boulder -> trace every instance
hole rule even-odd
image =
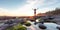
[[[39,24],[38,28],[39,27],[41,29],[46,29],[47,27],[43,25],[45,24]]]

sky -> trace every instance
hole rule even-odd
[[[60,8],[60,0],[0,0],[0,16],[33,16],[34,14],[34,9],[37,9],[37,14],[40,13],[45,13],[45,12],[54,10],[56,8]]]

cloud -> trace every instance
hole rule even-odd
[[[38,4],[42,4],[43,2],[43,0],[29,0],[25,1],[27,2],[25,5],[19,8],[18,7],[18,12],[22,12],[19,14],[23,14],[32,15],[34,14],[33,11],[34,8],[38,8]]]
[[[0,8],[0,16],[17,16],[17,13],[13,11],[9,11],[8,9]],[[19,15],[18,14],[18,16],[19,16]]]
[[[44,7],[46,8],[39,9],[37,10],[37,14],[40,13],[45,13],[45,12],[54,10],[56,8],[52,8]]]
[[[60,1],[58,0],[45,0],[44,2],[44,6],[50,6],[54,5]]]
[[[24,6],[20,7],[17,8],[19,9],[15,10],[22,15],[29,15],[30,16],[34,14],[33,10],[34,8],[38,8],[37,11],[37,13],[41,13],[40,12],[44,13],[48,11],[55,9],[50,7],[48,6],[53,4],[54,4],[58,2],[57,0],[26,0],[26,4]],[[44,5],[45,7],[43,7]],[[48,7],[46,7],[47,5]],[[42,8],[41,9],[41,7],[42,7]]]
[[[8,14],[8,10],[6,9],[0,8],[0,16],[3,16]]]
[[[55,9],[53,7],[49,7],[52,5],[57,3],[59,1],[57,0],[26,0],[26,4],[22,6],[17,8],[17,10],[11,11],[7,11],[7,9],[0,8],[0,13],[4,14],[3,13],[6,15],[8,15],[15,16],[13,15],[18,16],[28,16],[26,15],[31,16],[34,14],[33,10],[34,8],[38,8],[37,11],[37,13],[41,13],[39,12],[45,13],[45,12]]]
[[[56,4],[60,3],[59,0],[47,0],[43,1],[43,5],[42,3],[41,6],[39,3],[40,7],[39,5],[39,10],[38,8],[37,13],[45,13],[45,12],[54,10],[58,5]],[[56,5],[56,6],[55,7],[55,5]]]

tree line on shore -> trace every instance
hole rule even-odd
[[[60,15],[60,8],[56,8],[55,10],[46,12],[47,15]]]

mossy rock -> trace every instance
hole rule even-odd
[[[27,28],[23,26],[19,26],[21,27],[17,28],[17,30],[27,30]]]
[[[31,23],[27,22],[24,24],[27,26],[31,26]]]
[[[26,30],[28,29],[20,24],[17,25],[12,27],[7,28],[6,30]]]

